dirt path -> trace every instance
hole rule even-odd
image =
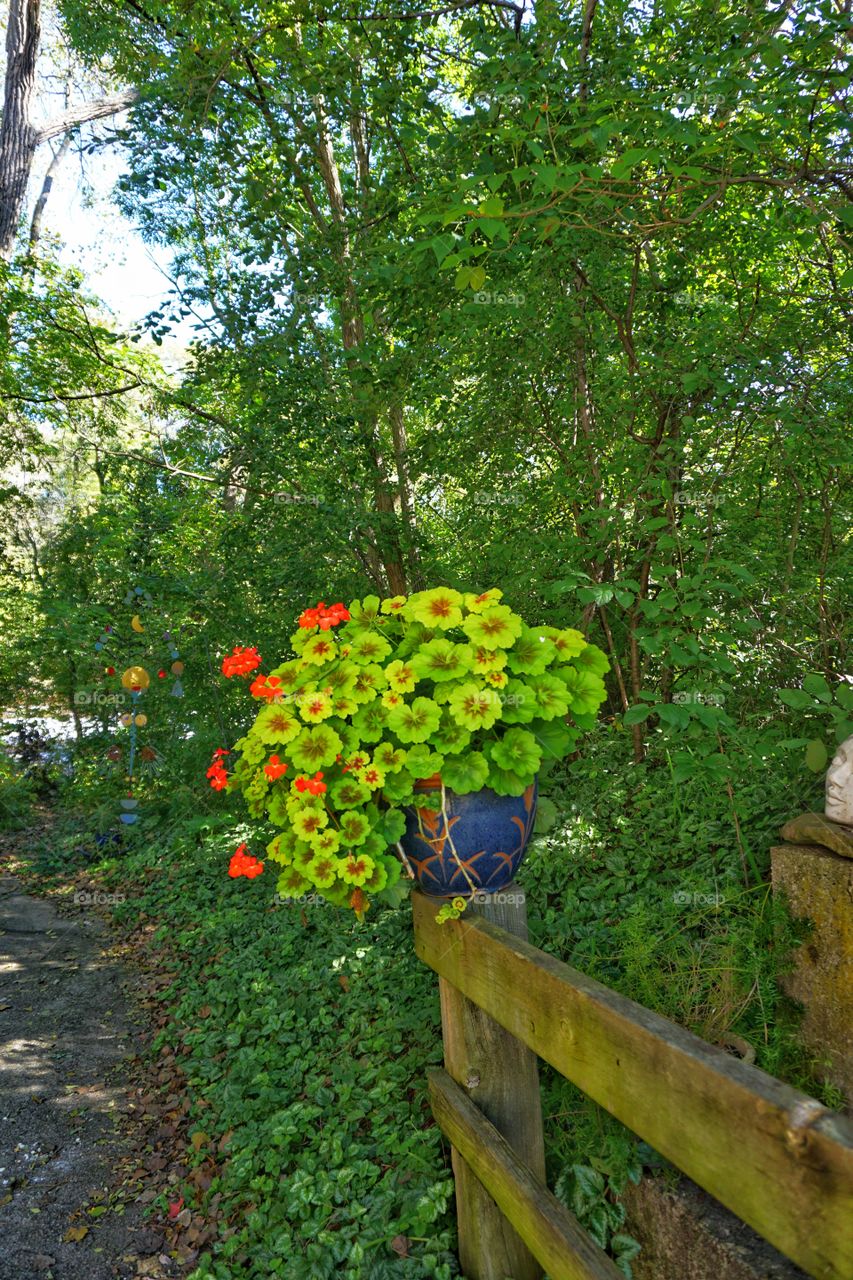
[[[164,1234],[144,1223],[141,1206],[131,1198],[125,1205],[116,1186],[116,1169],[132,1155],[121,1121],[128,1105],[121,1062],[135,1052],[136,1040],[122,988],[123,969],[108,953],[109,935],[94,910],[84,908],[71,918],[60,916],[48,900],[27,896],[14,876],[0,875],[0,1280],[108,1280],[116,1276],[164,1274],[156,1265]]]

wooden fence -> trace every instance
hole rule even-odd
[[[413,893],[416,953],[439,975],[446,1070],[430,1071],[429,1086],[433,1114],[453,1148],[461,1267],[469,1280],[540,1280],[544,1269],[552,1280],[619,1280],[621,1273],[546,1186],[537,1057],[541,1057],[817,1280],[853,1280],[853,1124],[812,1098],[728,1054],[527,943],[524,894],[514,886],[450,923],[436,924],[436,900]]]

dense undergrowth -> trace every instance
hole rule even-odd
[[[283,1275],[293,1279],[456,1276],[450,1164],[426,1102],[425,1068],[442,1060],[436,978],[414,958],[408,910],[373,912],[362,925],[323,902],[276,902],[267,879],[231,881],[225,873],[229,852],[250,833],[229,815],[223,799],[155,776],[141,804],[141,826],[112,843],[117,803],[101,745],[91,742],[77,752],[73,784],[59,779],[63,816],[33,856],[35,868],[54,879],[84,864],[126,897],[115,913],[127,929],[146,923],[174,982],[160,993],[170,1019],[153,1047],[175,1050],[192,1100],[191,1127],[205,1138],[189,1162],[230,1134],[221,1168],[198,1208],[219,1195],[220,1240],[197,1264],[196,1280]],[[700,775],[674,783],[665,739],[641,766],[630,761],[627,735],[603,726],[550,788],[560,819],[549,835],[535,840],[519,880],[527,890],[531,938],[537,945],[718,1044],[754,1054],[758,1066],[837,1103],[815,1080],[816,1065],[796,1043],[797,1014],[779,993],[778,980],[802,931],[768,893],[769,851],[782,820],[815,803],[815,781],[793,764],[756,773],[746,758],[731,790]],[[663,1161],[549,1068],[542,1069],[550,1183],[629,1276],[637,1246],[626,1229],[620,1195],[628,1179]],[[19,826],[25,825],[28,783],[7,769],[0,798]],[[185,778],[207,758],[209,744],[192,741],[185,750]],[[743,844],[751,850],[745,879]]]

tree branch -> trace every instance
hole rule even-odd
[[[525,12],[525,6],[514,3],[510,0],[460,0],[460,3],[454,3],[440,9],[399,13],[377,13],[342,15],[341,21],[408,21],[422,19],[432,19],[460,11],[479,7],[482,3],[488,7],[501,8],[512,11],[518,19],[522,19]]]
[[[119,395],[145,385],[142,381],[137,381],[130,384],[116,388],[97,391],[74,393],[53,392],[49,397],[34,397],[21,394],[8,392],[0,396],[0,401],[5,400],[20,401],[35,404],[50,404],[58,402],[91,400]]]
[[[63,160],[70,149],[72,141],[72,133],[66,133],[58,149],[52,158],[43,180],[42,189],[34,210],[31,222],[29,238],[29,253],[34,254],[41,235],[41,229],[44,211],[53,183],[54,178]]]
[[[38,145],[83,123],[113,115],[127,109],[138,101],[140,96],[137,89],[129,89],[111,96],[105,96],[73,107],[56,117],[36,132],[35,140]]]

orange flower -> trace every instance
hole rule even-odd
[[[308,608],[304,610],[299,619],[299,627],[305,629],[312,629],[317,625],[321,630],[326,631],[342,622],[350,620],[350,614],[347,608],[340,602],[328,607],[321,600],[315,608]]]
[[[235,851],[230,861],[228,872],[229,876],[233,878],[244,876],[251,879],[261,874],[265,864],[246,852],[246,844],[242,843]]]
[[[245,647],[235,646],[231,655],[227,655],[222,661],[222,674],[229,678],[235,675],[248,675],[260,665],[261,659],[256,647]]]
[[[281,678],[276,676],[266,676],[259,674],[251,684],[249,690],[253,697],[266,700],[269,704],[279,700],[283,697],[284,692],[281,687]]]
[[[273,754],[270,758],[269,762],[264,766],[264,771],[271,780],[275,781],[279,778],[286,772],[288,765],[280,761],[278,754]]]
[[[326,785],[322,780],[324,775],[322,771],[317,771],[312,779],[304,775],[295,779],[295,784],[296,790],[302,793],[307,792],[313,795],[320,795],[325,793],[327,789]]]
[[[219,747],[213,754],[213,760],[210,766],[206,772],[206,777],[210,780],[210,784],[212,788],[218,791],[226,788],[228,779],[228,775],[221,758],[231,753],[228,751]]]

